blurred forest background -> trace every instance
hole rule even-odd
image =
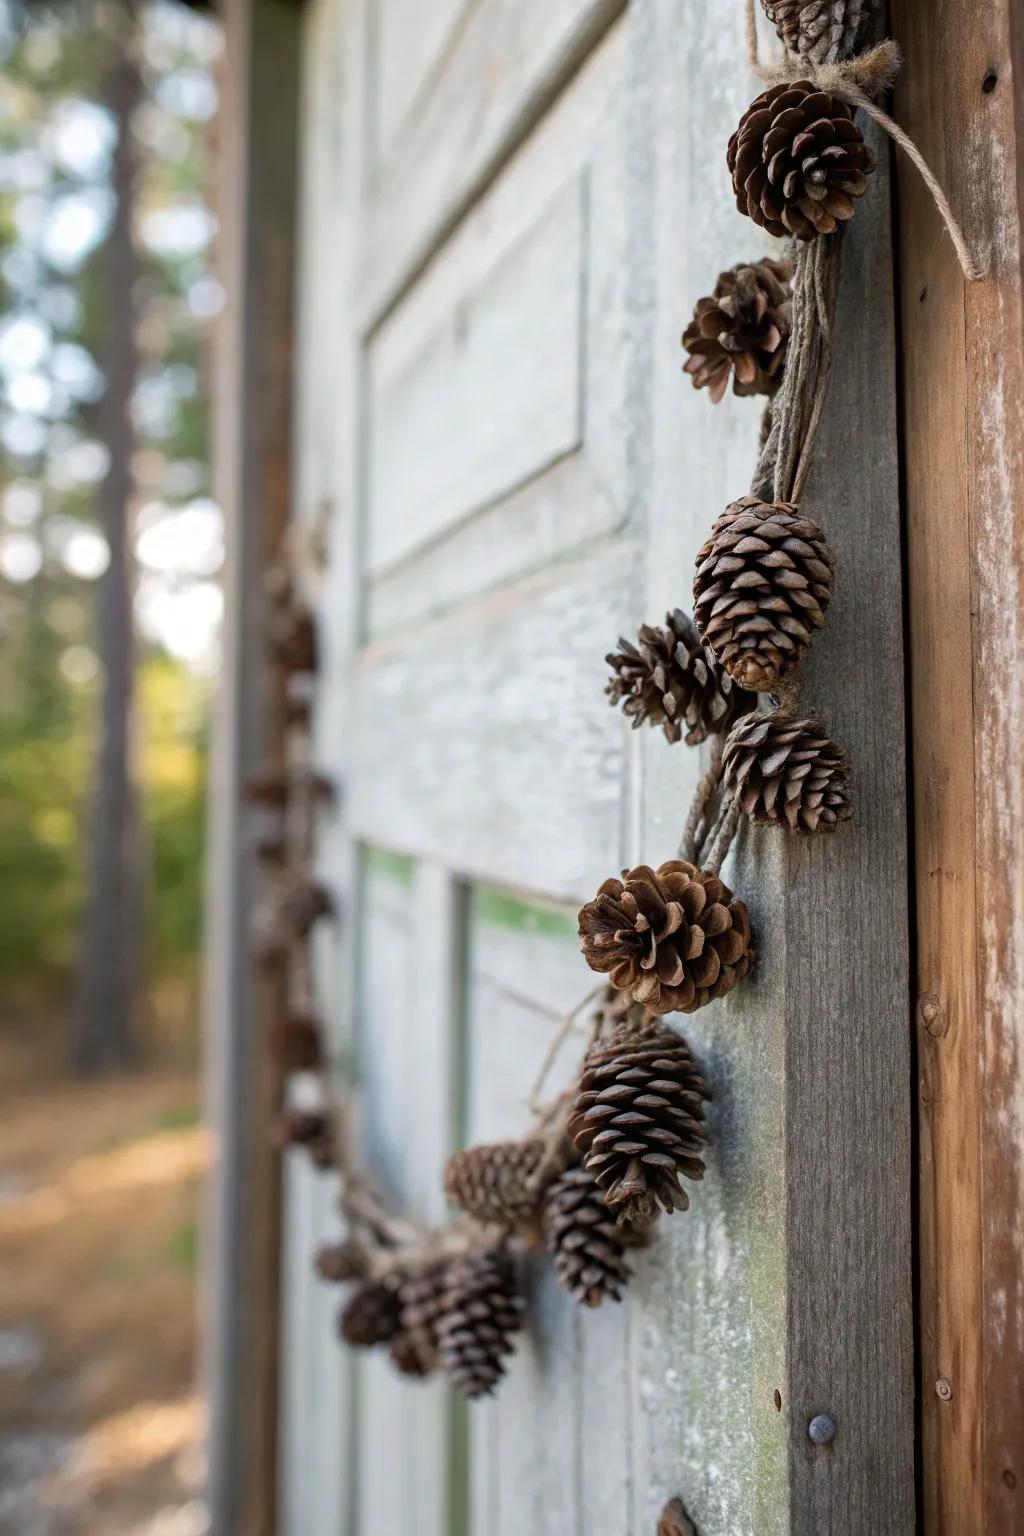
[[[196,1105],[206,772],[209,703],[217,674],[223,534],[209,479],[209,331],[224,298],[212,268],[220,30],[210,15],[172,0],[0,0],[0,1067],[5,1107],[0,1143],[0,1536],[202,1536],[202,1405],[195,1386],[195,1286],[199,1192],[209,1150]]]

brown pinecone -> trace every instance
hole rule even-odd
[[[308,608],[302,605],[284,607],[273,615],[268,628],[270,653],[274,662],[286,671],[293,673],[315,672],[317,668],[317,634],[314,616]]]
[[[520,1328],[523,1306],[514,1262],[507,1249],[493,1248],[472,1253],[454,1261],[450,1267],[442,1312],[437,1327],[442,1365],[459,1392],[469,1400],[492,1394],[505,1371],[502,1358],[513,1351],[512,1335]]]
[[[351,1346],[366,1348],[389,1342],[397,1333],[400,1322],[400,1310],[397,1286],[386,1282],[368,1280],[359,1285],[352,1293],[339,1314],[338,1329],[343,1340]]]
[[[243,790],[244,799],[251,804],[283,807],[288,801],[291,787],[288,775],[283,769],[267,765],[253,771],[246,779]]]
[[[713,733],[726,731],[736,716],[753,708],[756,701],[733,683],[704,644],[692,619],[679,608],[667,614],[664,628],[643,625],[636,646],[620,637],[618,652],[606,655],[614,674],[605,687],[611,704],[621,704],[635,729],[645,722],[661,726],[669,743],[678,743],[685,726],[687,745],[698,745]]]
[[[848,790],[848,761],[845,754],[827,737],[820,722],[812,719],[797,720],[783,710],[749,716],[734,727],[724,750],[724,783],[745,815],[754,823],[779,823],[803,832],[831,831],[851,814]]]
[[[268,1034],[270,1051],[273,1058],[286,1073],[314,1070],[319,1064],[322,1056],[322,1035],[319,1021],[313,1016],[293,1009],[272,1019]]]
[[[830,232],[854,215],[854,198],[863,195],[876,160],[853,119],[852,108],[840,98],[816,87],[810,80],[776,84],[757,97],[745,113],[729,143],[727,158],[739,209],[775,236],[790,234],[804,241]]]
[[[349,1237],[337,1243],[321,1246],[316,1254],[314,1262],[315,1271],[321,1279],[331,1283],[341,1283],[365,1279],[368,1273],[368,1255],[362,1245]]]
[[[444,1310],[450,1266],[448,1262],[442,1261],[406,1278],[400,1286],[399,1297],[401,1311],[399,1331],[392,1343],[392,1359],[402,1374],[424,1377],[437,1369],[440,1363],[438,1333],[439,1320]]]
[[[552,1255],[557,1278],[577,1302],[594,1308],[607,1298],[618,1301],[631,1275],[625,1256],[626,1248],[639,1245],[643,1239],[624,1224],[616,1223],[591,1172],[578,1165],[568,1169],[549,1187],[544,1206],[544,1229],[547,1246]]]
[[[321,1110],[303,1110],[288,1106],[279,1118],[275,1134],[275,1142],[280,1148],[301,1147],[307,1151],[315,1167],[324,1170],[334,1166],[334,1144],[330,1118]]]
[[[698,300],[692,320],[683,333],[682,344],[690,355],[684,367],[696,388],[707,388],[714,404],[723,399],[731,375],[736,396],[770,395],[778,384],[785,357],[791,322],[791,263],[765,257],[755,262],[741,263],[720,275],[712,295]]]
[[[728,993],[748,972],[753,959],[748,911],[718,877],[683,860],[664,862],[656,871],[645,865],[623,872],[622,878],[605,880],[596,898],[579,912],[580,947],[592,970],[609,974],[612,985],[627,991],[655,1016],[677,1011],[689,1013]]]
[[[751,691],[773,691],[810,642],[812,631],[821,627],[832,592],[835,560],[819,528],[789,503],[767,503],[750,494],[731,504],[717,520],[710,537],[698,553],[694,583],[695,618],[704,640],[735,681]]]
[[[534,1181],[545,1155],[545,1141],[540,1136],[521,1141],[508,1141],[471,1147],[458,1152],[449,1159],[444,1172],[444,1192],[451,1203],[480,1222],[516,1225],[528,1220],[538,1206],[540,1195]]]
[[[707,1139],[703,1124],[703,1103],[711,1095],[685,1041],[663,1025],[655,1024],[644,1030],[621,1029],[606,1041],[599,1041],[588,1054],[568,1127],[588,1171],[604,1192],[605,1203],[623,1222],[648,1223],[662,1210],[685,1210],[690,1202],[679,1181],[682,1173],[694,1181],[703,1177],[701,1150]]]
[[[799,59],[819,64],[849,57],[854,51],[861,26],[874,0],[762,0],[763,9],[788,50]]]
[[[294,936],[302,938],[308,935],[314,924],[321,918],[334,913],[334,901],[326,886],[306,874],[286,880],[281,886],[278,899],[278,908],[282,922]]]
[[[288,847],[283,828],[275,827],[262,831],[252,844],[256,859],[262,864],[268,866],[280,866],[286,861]]]
[[[657,1536],[698,1536],[697,1529],[689,1517],[681,1500],[677,1497],[668,1502],[662,1512],[657,1529]]]

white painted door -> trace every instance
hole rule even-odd
[[[722,267],[761,249],[759,233],[735,212],[724,167],[725,143],[751,93],[738,0],[311,0],[306,25],[297,376],[297,517],[323,560],[310,577],[326,640],[316,731],[317,762],[343,785],[338,811],[324,828],[319,861],[346,911],[342,939],[324,939],[317,968],[339,1071],[354,1064],[363,1092],[364,1146],[387,1196],[423,1219],[443,1217],[439,1169],[455,1146],[521,1132],[529,1083],[559,1017],[593,983],[575,942],[575,908],[623,864],[672,857],[700,765],[698,754],[628,730],[604,699],[605,653],[620,635],[688,600],[693,556],[715,514],[748,486],[759,426],[757,403],[728,399],[716,409],[682,377],[679,331]],[[729,868],[759,922],[759,977],[685,1026],[715,1089],[709,1169],[688,1213],[662,1222],[625,1303],[583,1315],[537,1265],[531,1322],[497,1400],[465,1409],[441,1386],[400,1383],[384,1359],[345,1357],[332,1331],[336,1298],[311,1278],[311,1250],[336,1230],[330,1181],[293,1166],[287,1190],[283,1536],[647,1536],[667,1498],[680,1493],[704,1536],[912,1530],[909,1268],[909,1074],[905,1021],[901,696],[881,697],[857,647],[872,639],[897,677],[901,642],[887,210],[882,177],[849,243],[846,306],[872,295],[833,390],[849,409],[872,392],[872,451],[859,457],[839,419],[826,423],[815,495],[845,574],[807,685],[859,762],[857,827],[827,851],[746,837]],[[824,1457],[806,1440],[807,1417],[827,1408],[841,1424],[836,1446]]]

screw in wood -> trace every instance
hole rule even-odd
[[[950,1381],[944,1377],[940,1377],[935,1384],[935,1391],[940,1400],[946,1402],[950,1401],[953,1395],[953,1390]]]
[[[833,1440],[837,1432],[837,1426],[834,1419],[828,1414],[818,1414],[811,1419],[808,1428],[808,1435],[812,1442],[822,1446],[830,1444]]]

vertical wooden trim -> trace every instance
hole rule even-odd
[[[1024,1124],[1024,888],[1024,679],[1021,669],[1024,368],[1018,180],[1022,82],[1012,65],[1021,20],[1019,0],[946,0],[938,17],[932,0],[892,0],[893,29],[907,56],[896,99],[897,115],[937,172],[990,274],[982,284],[967,285],[916,172],[901,162],[898,189],[917,918],[920,1165],[920,1349],[924,1528],[930,1536],[1018,1533],[1024,1520],[1024,1244],[1021,1227]]]
[[[207,1030],[209,1111],[219,1142],[208,1237],[207,1369],[210,1386],[210,1499],[213,1536],[273,1536],[276,1528],[277,1418],[281,1169],[268,1134],[281,1089],[263,1048],[261,996],[252,984],[247,961],[249,916],[256,876],[246,844],[239,792],[249,771],[273,751],[274,702],[266,692],[261,661],[261,576],[269,553],[277,546],[288,514],[291,449],[291,369],[299,8],[289,0],[226,0],[222,14],[226,38],[220,133],[220,267],[227,298],[218,339],[214,430],[217,490],[224,511],[228,554],[225,582],[224,655],[210,796]]]

